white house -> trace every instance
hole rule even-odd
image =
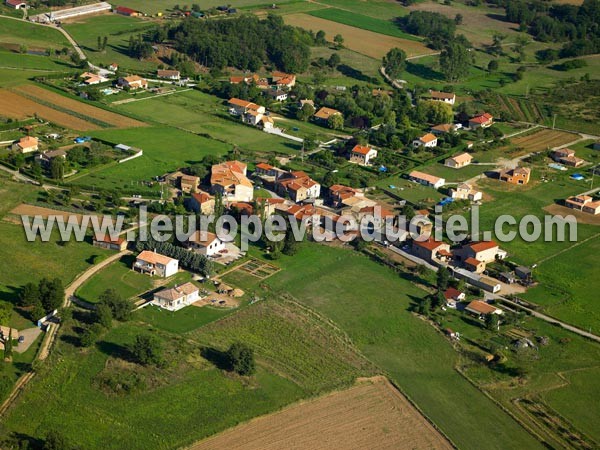
[[[225,244],[216,234],[206,231],[201,231],[197,230],[188,239],[187,244],[189,248],[203,255],[210,257],[215,255],[225,249]]]
[[[15,9],[23,9],[27,8],[27,5],[25,1],[19,0],[6,0],[5,3],[6,5]]]
[[[238,161],[227,161],[220,164],[213,165],[211,171],[211,176],[210,181],[212,194],[218,192],[222,194],[224,200],[230,202],[251,202],[254,194],[253,184],[247,177],[247,165]]]
[[[179,80],[180,78],[180,72],[176,70],[157,70],[157,74],[158,78],[174,80]]]
[[[155,252],[146,250],[141,252],[137,257],[135,262],[133,264],[132,269],[139,271],[142,273],[166,278],[177,273],[179,261],[177,260]]]
[[[412,144],[414,148],[421,147],[419,146],[430,147],[436,147],[438,139],[435,135],[431,133],[428,133],[414,140],[413,140]]]
[[[377,157],[377,150],[373,149],[374,148],[367,146],[357,145],[352,149],[349,160],[352,162],[362,165],[369,165],[371,160]]]
[[[438,91],[432,91],[434,90],[430,91],[430,95],[432,100],[439,101],[452,105],[454,105],[456,99],[456,95],[453,93],[449,93]]]
[[[151,303],[162,308],[172,311],[176,311],[185,307],[199,300],[199,290],[193,283],[189,282],[169,289],[164,289],[155,293]]]

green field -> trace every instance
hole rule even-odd
[[[350,11],[357,14],[381,19],[386,21],[398,17],[403,16],[408,14],[409,10],[397,2],[391,2],[384,0],[372,0],[368,1],[356,0],[320,0],[319,3],[323,5],[328,5],[343,11]]]
[[[174,0],[154,0],[150,2],[146,0],[124,0],[120,5],[132,8],[143,12],[147,14],[155,14],[159,12],[166,12],[172,9],[175,5],[184,5]],[[239,0],[231,4],[231,7],[240,8],[264,4],[264,1],[260,0]],[[201,3],[201,8],[204,10],[222,5],[224,3],[217,0],[208,0]],[[295,2],[298,0],[284,0],[278,3],[284,3]]]
[[[436,162],[421,169],[423,172],[440,177],[445,178],[447,182],[462,182],[479,175],[490,168],[489,166],[483,166],[471,165],[458,169],[447,167],[443,164],[443,159],[439,162]]]
[[[178,333],[186,333],[199,328],[202,326],[233,313],[237,313],[237,310],[218,308],[209,306],[199,307],[190,306],[178,311],[173,312],[154,306],[147,306],[135,312],[135,319],[145,322],[152,326],[169,332]]]
[[[142,61],[132,58],[127,55],[129,40],[131,36],[136,37],[155,25],[151,23],[137,18],[114,14],[88,17],[74,23],[66,24],[65,28],[79,44],[90,60],[97,64],[108,65],[115,63],[119,64],[121,70],[141,70],[150,71],[156,69],[157,63],[150,61]],[[108,37],[106,50],[98,52],[97,43],[97,36]]]
[[[390,18],[386,20],[367,16],[368,15],[360,15],[350,11],[334,8],[328,8],[308,12],[310,15],[324,19],[330,20],[347,25],[366,30],[395,37],[418,41],[422,39],[404,32]]]
[[[31,48],[44,49],[52,48],[61,50],[64,47],[71,48],[70,43],[58,30],[26,22],[0,17],[0,44],[8,44],[25,45]]]
[[[435,423],[461,448],[533,449],[541,447],[523,429],[454,370],[458,357],[449,344],[428,324],[407,312],[409,306],[426,294],[408,280],[352,251],[331,248],[315,244],[305,244],[293,258],[285,258],[279,262],[285,269],[266,280],[266,284],[276,292],[289,292],[303,303],[329,318],[349,334],[350,338],[368,358],[384,370],[421,409]]]
[[[115,109],[131,113],[144,119],[206,135],[229,144],[238,146],[242,149],[258,152],[268,152],[293,153],[300,149],[298,143],[265,133],[258,129],[241,123],[239,119],[228,114],[222,99],[194,90],[163,97],[118,105]]]
[[[125,298],[131,298],[150,290],[153,286],[152,278],[148,276],[132,270],[131,266],[134,260],[133,256],[127,255],[122,257],[119,261],[113,263],[96,274],[91,278],[77,290],[76,295],[83,300],[92,303],[97,303],[100,295],[109,287],[116,290]]]
[[[57,71],[73,70],[73,67],[67,62],[54,58],[50,58],[46,56],[42,56],[25,54],[20,54],[8,51],[0,50],[0,67],[18,69],[32,69],[44,71]]]
[[[140,148],[144,151],[143,156],[119,165],[113,165],[80,177],[69,179],[71,183],[110,189],[134,189],[138,187],[143,192],[149,189],[138,185],[138,181],[149,181],[155,177],[199,161],[205,156],[211,154],[218,156],[224,155],[231,147],[223,143],[169,127],[144,127],[118,130],[103,130],[89,133],[93,136],[115,143],[122,143]]]

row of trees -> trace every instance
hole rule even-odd
[[[21,291],[19,299],[19,305],[25,307],[31,308],[31,315],[36,320],[43,317],[49,312],[61,307],[65,297],[65,290],[61,279],[58,278],[50,279],[44,277],[37,283],[30,282],[24,285]]]

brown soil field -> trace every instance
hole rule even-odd
[[[35,114],[44,119],[64,127],[80,131],[99,130],[100,126],[65,113],[37,103],[27,98],[21,96],[15,93],[4,89],[0,89],[0,115],[16,119],[24,119]]]
[[[45,219],[52,215],[62,217],[64,221],[67,221],[69,217],[77,217],[77,223],[81,223],[82,214],[42,207],[23,203],[17,206],[8,213],[15,216],[27,215],[32,216],[38,215]],[[91,216],[99,216],[96,214],[87,214]],[[99,222],[102,223],[102,217],[99,217]],[[20,219],[17,223],[21,224]],[[91,228],[91,221],[90,226]]]
[[[557,204],[552,204],[542,208],[550,214],[564,216],[571,215],[576,218],[578,223],[588,224],[595,225],[600,225],[600,216],[596,216],[569,208],[565,206]]]
[[[341,34],[344,38],[344,46],[349,49],[367,56],[379,59],[383,57],[391,48],[397,47],[403,49],[409,57],[419,55],[436,53],[420,42],[403,39],[373,32],[304,14],[303,13],[286,15],[283,17],[286,24],[300,27],[305,29],[314,31],[323,30],[326,34],[326,39],[332,41],[335,34]]]
[[[375,377],[361,380],[357,385],[346,390],[332,393],[319,398],[293,405],[281,411],[255,419],[193,445],[190,450],[214,450],[218,449],[239,450],[269,450],[284,449],[288,450],[363,449],[377,450],[388,449],[453,449],[452,445],[412,406],[408,400],[383,377]]]
[[[516,137],[511,140],[513,144],[523,148],[530,152],[535,151],[543,151],[549,148],[553,148],[561,146],[577,140],[580,137],[576,134],[548,129],[543,129],[530,135],[520,137]]]
[[[44,101],[50,102],[68,110],[91,117],[116,127],[124,128],[145,126],[146,124],[131,118],[118,114],[75,100],[66,97],[38,86],[30,85],[23,85],[15,88],[16,91],[24,93]]]

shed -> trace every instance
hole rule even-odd
[[[531,278],[531,269],[528,268],[524,266],[519,266],[515,268],[515,273],[520,279],[527,280]]]

